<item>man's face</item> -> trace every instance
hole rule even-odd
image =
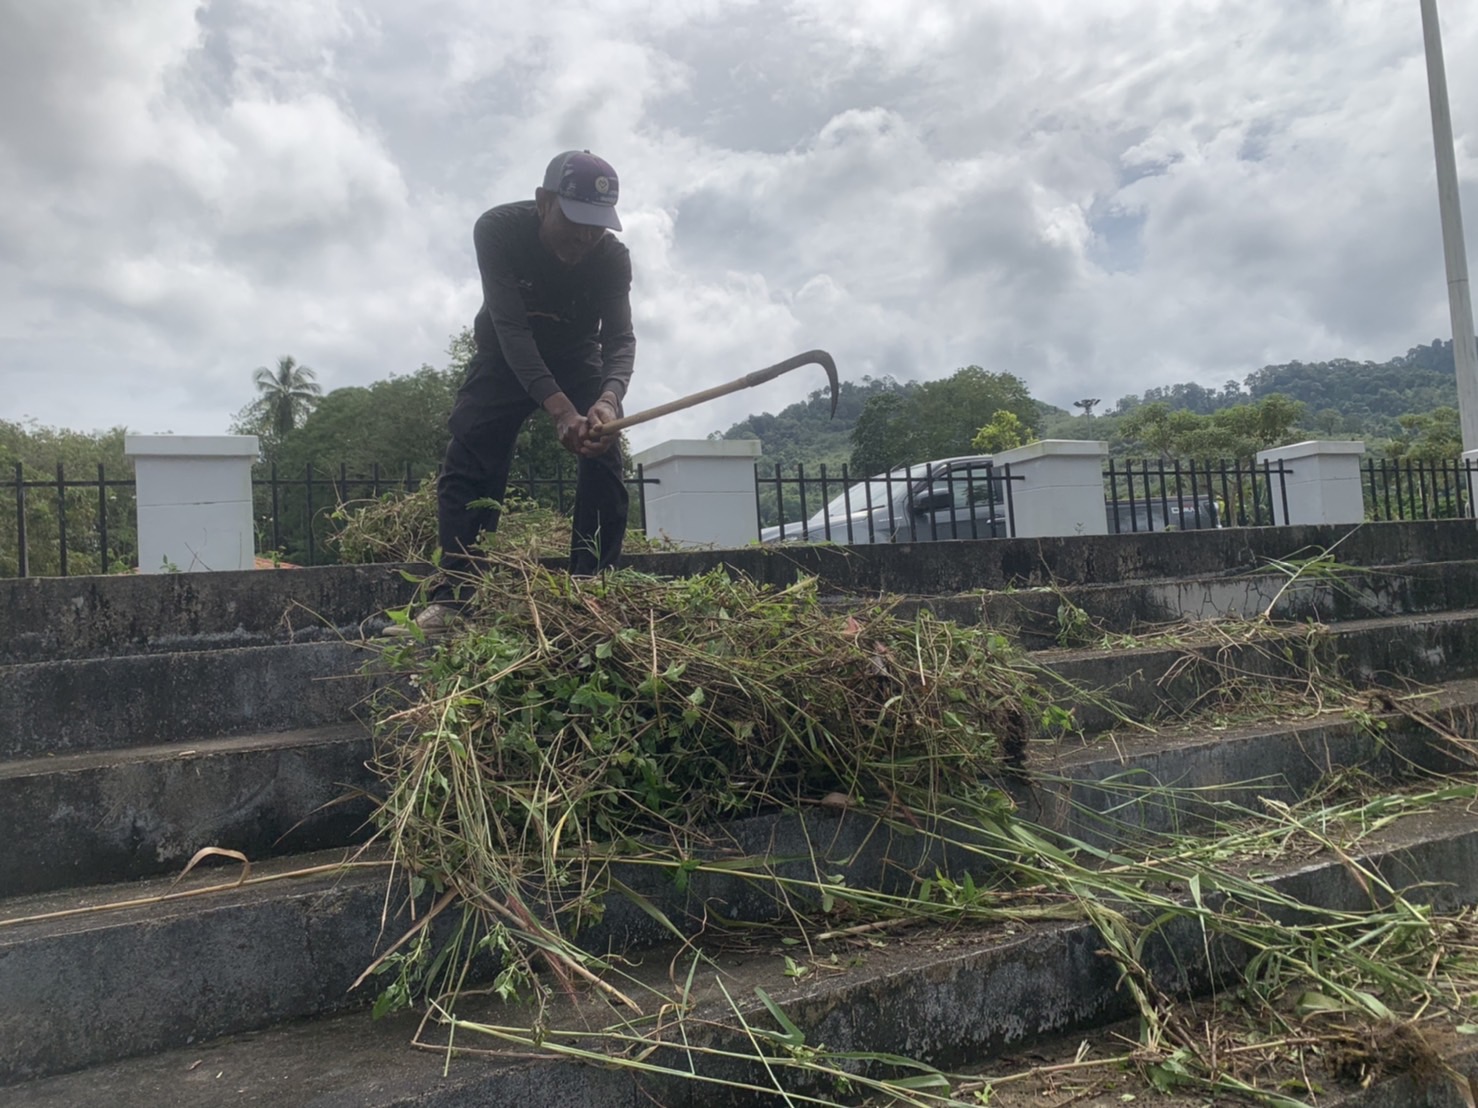
[[[567,266],[573,266],[584,260],[594,248],[605,232],[604,228],[574,223],[565,216],[554,194],[540,188],[536,206],[540,216],[539,241],[558,261]]]

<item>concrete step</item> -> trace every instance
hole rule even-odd
[[[1194,621],[1256,619],[1266,614],[1279,621],[1334,623],[1391,616],[1433,614],[1478,607],[1478,561],[1466,561],[1378,567],[1342,572],[1337,580],[1312,578],[1294,581],[1277,571],[1116,584],[1073,586],[903,598],[895,610],[906,619],[921,610],[964,625],[986,624],[1032,650],[1063,646],[1088,647],[1108,637],[1157,634]],[[826,598],[826,603],[841,608],[857,603],[857,598],[839,594]]]
[[[929,595],[944,595],[975,590],[1167,580],[1241,574],[1266,567],[1271,560],[1309,557],[1330,549],[1341,565],[1363,567],[1462,561],[1473,557],[1475,523],[1471,520],[1432,521],[1289,527],[1241,528],[1161,533],[857,546],[764,545],[735,550],[632,555],[623,558],[623,565],[656,574],[679,576],[702,573],[722,563],[756,580],[785,586],[805,576],[817,577],[825,591]]]
[[[787,585],[804,575],[817,576],[824,590],[937,596],[987,589],[1093,585],[1237,575],[1265,567],[1269,560],[1307,556],[1330,548],[1346,566],[1400,566],[1469,560],[1473,552],[1473,522],[1457,520],[1343,526],[1233,529],[1150,534],[843,547],[792,546],[632,555],[624,563],[648,573],[677,576],[704,572],[723,564],[763,582]],[[416,589],[401,573],[425,568],[382,565],[322,567],[296,570],[0,580],[0,665],[185,649],[262,645],[320,638],[357,637],[365,619],[410,601]]]
[[[340,868],[344,850],[275,860],[252,868],[250,881],[233,888],[242,867],[202,867],[175,885],[163,879],[0,901],[0,997],[0,1083],[166,1048],[347,1005],[346,988],[365,967],[379,942],[388,871],[382,864],[374,874]],[[387,924],[393,939],[405,921],[394,913]],[[305,871],[310,875],[286,880],[280,874]],[[183,893],[198,895],[160,900]]]
[[[362,673],[380,649],[371,641],[339,641],[46,662],[0,668],[0,761],[200,740],[227,735],[319,726],[349,720],[378,682]],[[1213,662],[1234,662],[1241,672],[1272,675],[1293,669],[1269,653],[1276,636],[1243,644],[1221,640],[1209,644],[1038,652],[1035,659],[1082,689],[1106,690],[1137,712],[1176,710],[1202,696],[1217,676]],[[1478,665],[1478,609],[1437,614],[1351,621],[1333,626],[1318,648],[1322,656],[1362,681],[1377,682],[1398,678],[1430,682],[1471,676]],[[1078,722],[1089,731],[1113,726],[1113,718],[1089,706],[1084,707]],[[1173,669],[1180,676],[1172,683],[1160,679]],[[1187,655],[1203,658],[1204,664],[1188,666]],[[1284,632],[1285,642],[1296,643],[1297,632]]]
[[[918,1058],[945,1069],[977,1066],[985,1059],[1044,1039],[1122,1019],[1133,1010],[1113,962],[1101,956],[1101,938],[1089,924],[1067,923],[960,928],[890,937],[885,955],[869,955],[836,975],[789,981],[775,952],[717,953],[716,968],[750,1020],[766,1021],[753,990],[763,987],[813,1042],[835,1051],[883,1051]],[[710,1108],[772,1104],[775,1097],[621,1068],[418,1051],[409,1046],[417,1021],[407,1016],[373,1024],[363,1013],[304,1022],[8,1088],[5,1102],[15,1108],[52,1108],[79,1103],[186,1105],[420,1106],[434,1108],[482,1104],[535,1104],[553,1107],[649,1103]],[[1478,822],[1464,813],[1408,816],[1371,837],[1356,855],[1394,885],[1446,912],[1478,900]],[[1275,868],[1264,880],[1303,903],[1354,910],[1369,903],[1369,895],[1343,856],[1326,855]],[[1162,989],[1180,995],[1205,992],[1213,973],[1204,936],[1194,922],[1183,920],[1164,928],[1161,941],[1146,948],[1145,961]],[[464,1018],[517,1027],[532,1018],[529,1009],[469,1000],[459,1009]],[[734,1026],[704,967],[694,994],[697,1018]],[[764,1073],[708,1060],[697,1063],[710,1077],[764,1082]],[[736,1031],[705,1030],[695,1020],[688,1041],[743,1047]],[[1215,974],[1236,973],[1247,952],[1214,943]],[[678,1047],[653,1053],[647,1061],[686,1070],[691,1056]],[[670,992],[668,957],[646,959],[653,980]],[[456,1046],[473,1052],[495,1045],[463,1031]],[[551,1026],[583,1026],[563,1005],[552,1013]],[[587,1027],[610,1022],[599,1005],[586,1009]],[[798,1092],[830,1091],[801,1085]]]
[[[1430,685],[1478,676],[1478,610],[1349,621],[1310,638],[1308,629],[1291,628],[1249,636],[1211,634],[1176,645],[1038,651],[1031,658],[1063,683],[1062,702],[1072,708],[1077,725],[1088,733],[1112,729],[1127,720],[1163,720],[1213,705],[1219,692],[1238,682],[1254,693],[1259,685],[1282,683],[1285,690],[1305,687],[1304,675],[1313,661],[1360,687],[1400,688],[1413,682]],[[1110,699],[1079,695],[1076,690],[1090,690]]]
[[[409,603],[416,589],[395,565],[322,567],[278,572],[262,571],[12,579],[0,579],[0,665],[164,651],[208,649],[359,636],[361,622],[388,607]]]
[[[369,806],[363,801],[316,811],[356,789],[373,790],[368,739],[362,727],[262,734],[261,727],[324,723],[350,715],[372,683],[352,671],[374,656],[372,650],[336,643],[47,663],[9,670],[21,679],[0,683],[0,705],[8,702],[26,745],[0,765],[0,827],[19,848],[0,867],[0,893],[31,892],[170,872],[203,845],[242,849],[257,857],[352,842]],[[1063,682],[1061,699],[1087,734],[1122,726],[1122,718],[1142,720],[1177,716],[1214,694],[1230,673],[1301,682],[1306,649],[1298,631],[1243,642],[1213,641],[1199,646],[1042,652],[1034,657]],[[1362,683],[1391,683],[1393,672],[1421,682],[1478,672],[1478,612],[1341,623],[1315,648],[1325,665],[1344,668]],[[69,690],[87,671],[101,671],[100,686],[122,700],[124,708],[101,711]],[[56,712],[29,716],[22,705],[38,703],[47,683]],[[1115,706],[1076,693],[1076,689],[1108,689]],[[116,677],[121,672],[141,686],[129,689]]]
[[[1139,1020],[1132,1019],[1048,1038],[963,1067],[963,1074],[993,1079],[1017,1078],[996,1086],[990,1101],[991,1108],[1044,1108],[1067,1101],[1073,1108],[1121,1108],[1146,1101],[1155,1108],[1216,1108],[1220,1105],[1254,1105],[1258,1100],[1225,1095],[1219,1099],[1190,1088],[1160,1093],[1130,1067],[1120,1064],[1129,1044],[1139,1041]],[[1302,1101],[1289,1076],[1262,1077],[1261,1086],[1293,1094],[1294,1101],[1324,1108],[1468,1108],[1469,1103],[1447,1074],[1413,1066],[1406,1072],[1379,1078],[1367,1087],[1329,1077],[1317,1057],[1308,1057],[1307,1075],[1318,1083],[1317,1100]],[[1478,1045],[1452,1035],[1438,1047],[1443,1060],[1478,1089]],[[1087,1060],[1098,1064],[1082,1070],[1074,1064]]]
[[[0,762],[0,840],[8,845],[0,855],[0,897],[179,872],[198,849],[210,846],[241,851],[254,859],[342,846],[366,837],[378,780],[366,765],[372,754],[371,738],[363,725],[354,723],[321,728]]]
[[[361,643],[331,641],[319,643],[252,647],[45,662],[0,667],[0,759],[30,759],[83,752],[198,741],[219,736],[319,726],[349,720],[376,683],[359,672],[375,655]]]
[[[148,902],[152,898],[234,882],[237,867],[192,873],[176,887],[161,879],[0,901],[0,1075],[0,1085],[165,1049],[363,1003],[370,996],[346,993],[354,979],[408,924],[401,883],[390,887],[388,868],[368,857],[347,873],[332,868],[343,854],[279,858],[252,868],[251,883],[202,895]],[[1326,774],[1343,767],[1395,772],[1408,762],[1448,768],[1448,754],[1431,732],[1396,714],[1379,743],[1361,720],[1325,720],[1296,727],[1276,726],[1214,736],[1183,735],[1138,749],[1042,744],[1038,782],[1013,785],[1023,809],[1082,837],[1123,840],[1124,828],[1110,826],[1106,813],[1126,810],[1124,782],[1155,779],[1183,791],[1139,806],[1126,823],[1148,829],[1192,826],[1213,811],[1204,790],[1255,780],[1232,795],[1234,802],[1268,796],[1296,800]],[[740,820],[723,828],[737,853],[805,857],[811,844],[824,844],[828,865],[849,872],[852,884],[875,884],[888,874],[935,864],[929,843],[880,830],[870,814],[817,812],[805,816],[777,815]],[[648,868],[621,878],[696,930],[709,903],[723,902],[725,915],[742,919],[768,919],[776,909],[769,897],[740,878],[696,874],[685,894]],[[620,898],[610,899],[604,920],[581,938],[593,949],[637,950],[669,938],[647,914]],[[1478,684],[1455,687],[1431,708],[1461,724],[1478,705]],[[809,872],[809,863],[796,862],[796,876]],[[1435,868],[1426,877],[1446,880]]]

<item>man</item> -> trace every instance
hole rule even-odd
[[[589,575],[616,563],[627,526],[628,500],[617,436],[601,437],[595,429],[619,416],[633,368],[635,347],[630,308],[631,265],[627,248],[609,232],[622,230],[615,209],[619,191],[617,175],[608,163],[587,151],[564,151],[551,161],[533,200],[497,206],[478,218],[473,237],[485,300],[473,323],[477,349],[448,421],[452,435],[438,483],[439,536],[446,579],[416,622],[426,632],[442,631],[457,617],[456,577],[476,568],[470,552],[480,532],[497,528],[498,511],[467,506],[475,499],[503,499],[517,435],[525,420],[541,406],[553,420],[561,445],[579,458],[570,561],[571,574]]]

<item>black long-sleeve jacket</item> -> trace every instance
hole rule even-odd
[[[538,242],[538,215],[533,200],[497,206],[478,218],[473,235],[485,300],[473,323],[479,358],[510,370],[538,404],[562,388],[556,379],[598,372],[604,389],[623,399],[633,371],[635,347],[630,304],[631,266],[628,248],[608,232],[579,264],[565,267]]]

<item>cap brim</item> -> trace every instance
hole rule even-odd
[[[560,196],[558,200],[564,215],[572,222],[584,225],[598,226],[616,231],[622,231],[622,225],[613,206],[589,203]]]

